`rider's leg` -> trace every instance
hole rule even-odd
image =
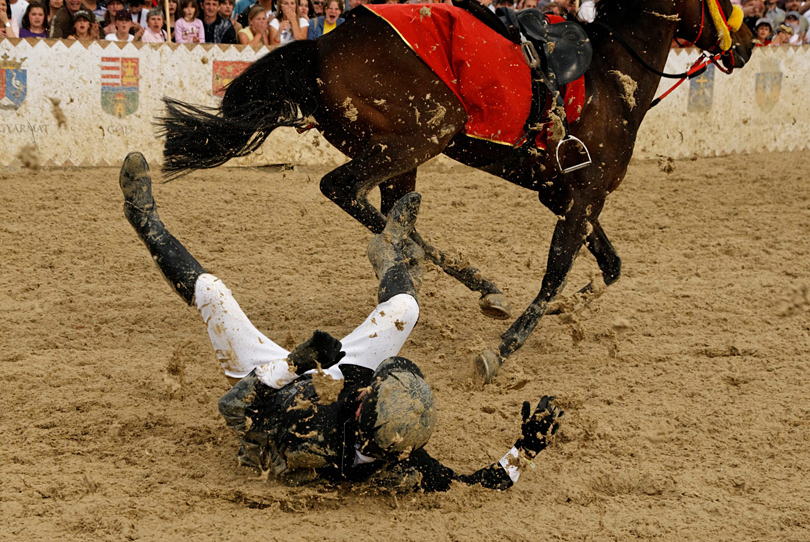
[[[373,238],[368,247],[368,255],[376,274],[380,280],[378,291],[379,304],[367,320],[341,341],[346,356],[338,365],[350,363],[374,370],[385,359],[398,354],[417,321],[419,312],[416,296],[421,283],[424,252],[409,237],[414,228],[421,198],[417,193],[410,193],[399,200],[390,213],[383,232]]]
[[[268,368],[268,384],[279,388],[270,382],[288,381],[296,376],[289,371],[285,359],[289,352],[275,344],[256,329],[241,309],[228,288],[216,277],[206,272],[200,264],[175,237],[168,232],[158,215],[151,189],[151,179],[147,162],[140,153],[131,153],[126,158],[122,167],[119,182],[125,198],[124,214],[148,249],[163,275],[176,292],[189,304],[196,304],[207,327],[212,344],[227,377],[233,381],[240,379],[257,366],[271,362]]]

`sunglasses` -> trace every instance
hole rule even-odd
[[[323,5],[323,2],[318,2],[312,1],[313,5]]]

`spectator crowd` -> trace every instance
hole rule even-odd
[[[128,0],[129,5],[122,0],[0,0],[0,38],[5,37],[154,42],[247,44],[272,47],[284,45],[296,40],[315,39],[333,30],[342,23],[347,12],[366,0],[324,0]],[[758,46],[800,45],[810,43],[808,32],[810,25],[805,15],[810,9],[810,0],[731,0],[743,8],[745,24],[754,32]],[[477,0],[493,11],[499,7],[519,10],[535,8],[561,16],[578,16],[585,20],[592,20],[599,0],[584,0],[576,13],[574,0]],[[401,0],[410,3],[431,3],[433,0]],[[372,0],[376,2],[399,3],[399,0]]]
[[[296,40],[315,39],[330,32],[343,22],[348,11],[367,0],[314,0],[4,0],[0,0],[0,38],[5,37],[157,42],[246,44],[273,47],[282,46]],[[496,7],[515,9],[539,8],[558,15],[574,14],[574,0],[478,0],[494,12]],[[408,3],[432,3],[432,0],[403,0]],[[374,0],[375,3],[402,3],[397,0]]]

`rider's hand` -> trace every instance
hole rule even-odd
[[[341,352],[342,345],[340,341],[325,332],[316,330],[311,338],[295,348],[288,356],[288,362],[294,366],[294,370],[299,376],[310,370],[316,369],[319,364],[322,369],[328,369],[337,363],[345,356],[345,352]]]
[[[523,451],[530,459],[547,447],[549,438],[559,430],[560,420],[564,414],[554,403],[555,397],[543,396],[532,414],[530,402],[523,402],[522,413],[523,422],[521,427],[522,437],[516,442],[515,447]]]

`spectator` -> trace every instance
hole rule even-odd
[[[515,7],[514,0],[495,0],[494,4],[496,8],[513,9],[513,11]]]
[[[99,4],[98,0],[83,0],[83,7],[94,13],[96,17],[96,21],[99,23],[103,23],[106,9],[103,5]]]
[[[47,38],[48,23],[46,16],[47,8],[45,4],[40,0],[32,0],[26,9],[22,19],[22,27],[19,34],[19,38]]]
[[[167,37],[168,35],[163,27],[164,25],[164,16],[161,8],[152,8],[147,15],[147,27],[144,31],[142,38],[141,38],[143,42],[152,43],[162,43],[167,41]]]
[[[340,16],[343,12],[343,7],[342,0],[327,0],[325,8],[325,15],[313,20],[308,31],[308,39],[316,39],[325,34],[330,32],[339,25],[343,23],[344,19]]]
[[[206,44],[207,43],[237,44],[236,34],[233,26],[229,20],[220,16],[220,0],[203,0],[203,19],[202,19]]]
[[[105,35],[105,39],[109,41],[139,41],[143,33],[143,29],[137,32],[133,36],[130,32],[134,25],[131,12],[126,9],[121,9],[116,12],[114,16],[114,23],[117,32]]]
[[[29,4],[28,0],[6,0],[6,2],[10,7],[11,13],[11,17],[16,21],[18,25],[20,24]]]
[[[756,46],[760,47],[771,45],[771,37],[773,33],[773,22],[768,18],[764,17],[759,19],[756,24],[755,28]]]
[[[50,22],[49,37],[59,39],[65,39],[73,33],[74,20],[73,16],[82,6],[82,0],[64,0],[64,5],[55,14]]]
[[[313,20],[319,17],[324,16],[324,4],[325,4],[324,0],[311,0],[312,7],[310,11]]]
[[[16,21],[12,15],[11,7],[7,2],[7,0],[0,0],[0,37],[9,38],[14,38],[19,36],[19,29]]]
[[[765,17],[765,5],[763,0],[744,0],[743,8],[744,18],[744,24],[746,24],[752,32],[755,32],[756,25],[759,20],[760,19]]]
[[[124,8],[123,0],[107,0],[106,5],[106,10],[104,18],[101,24],[102,28],[101,34],[105,35],[116,32],[114,17],[116,13]]]
[[[196,0],[181,0],[179,6],[183,18],[177,20],[175,30],[175,42],[180,43],[205,43],[205,34],[202,21],[198,18],[199,14],[199,7]]]
[[[250,7],[257,4],[264,8],[268,22],[272,20],[276,13],[276,0],[260,0],[257,2],[252,2],[244,11],[237,14],[237,22],[244,28],[249,26],[248,16]],[[234,10],[236,13],[239,9],[239,6],[242,0],[237,0],[235,6]]]
[[[807,3],[807,9],[802,10],[802,0],[787,0],[785,3],[785,8],[786,14],[792,12],[796,12],[799,17],[800,27],[800,32],[807,34],[810,23],[803,15],[805,11],[810,8],[810,2]]]
[[[73,14],[74,22],[73,32],[67,38],[71,40],[78,40],[82,41],[95,40],[99,38],[99,26],[94,13],[88,9],[82,7]]]
[[[175,31],[176,16],[178,5],[178,0],[169,0],[169,21],[168,25],[169,29],[169,36],[173,36]]]
[[[152,8],[151,0],[132,0],[129,7],[132,17],[132,21],[136,26],[136,28],[146,28],[147,24],[148,11]]]
[[[249,9],[248,14],[248,26],[242,29],[238,36],[239,44],[256,45],[264,45],[269,46],[270,44],[268,33],[267,13],[261,5],[256,4]]]
[[[308,20],[297,16],[298,10],[296,0],[279,0],[279,12],[276,18],[271,21],[270,26],[270,41],[272,45],[282,46],[297,40],[302,40],[307,39],[307,35],[309,24]]]
[[[522,0],[524,1],[518,3],[518,8],[516,9],[537,9],[538,5],[538,4],[537,0]]]
[[[770,44],[770,46],[779,46],[790,43],[790,40],[793,36],[793,29],[787,25],[783,24],[780,24],[777,29],[776,34]]]
[[[245,20],[247,20],[248,11],[251,7],[257,3],[257,0],[236,0],[234,10],[235,17],[239,18],[244,15]],[[265,10],[275,12],[275,7],[274,6],[269,10]],[[243,23],[243,27],[248,25]]]
[[[308,21],[312,19],[311,15],[313,12],[311,5],[311,0],[298,0],[298,14],[299,18],[304,18]]]
[[[230,21],[232,25],[237,36],[242,27],[235,19],[234,10],[235,4],[234,0],[220,0],[220,16],[229,21]]]
[[[786,12],[782,9],[777,6],[777,0],[765,0],[766,10],[764,16],[770,18],[773,22],[777,26],[784,22]]]
[[[48,5],[48,10],[46,10],[46,17],[49,24],[50,29],[50,24],[53,18],[57,11],[61,9],[64,3],[64,0],[49,0]]]
[[[793,45],[800,45],[804,43],[806,32],[801,31],[801,24],[800,19],[804,18],[796,11],[791,11],[786,13],[784,23],[793,30],[793,34],[788,42]]]

